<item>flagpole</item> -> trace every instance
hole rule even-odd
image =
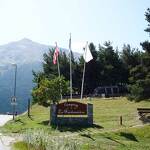
[[[57,58],[57,61],[58,73],[60,79],[60,71],[59,60],[57,56],[56,60]],[[62,99],[62,95],[61,82],[60,84],[60,91],[61,101]],[[57,46],[57,41],[56,43],[56,48]]]
[[[70,34],[69,44],[70,58],[70,98],[72,101],[72,59],[71,46],[71,32]]]
[[[83,98],[83,93],[84,81],[85,73],[86,61],[84,59],[84,63],[83,74],[82,80],[81,93],[81,101]],[[88,43],[87,41],[85,51],[85,57],[86,55]]]
[[[60,70],[58,56],[57,59],[57,61],[58,73],[60,79]]]

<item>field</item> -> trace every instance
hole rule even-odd
[[[37,105],[32,106],[31,113],[31,118],[27,118],[27,113],[17,117],[15,122],[9,121],[6,125],[1,128],[1,132],[12,133],[17,133],[22,134],[28,129],[33,129],[33,128],[38,130],[42,128],[42,130],[46,131],[51,137],[55,136],[59,137],[63,137],[71,139],[72,137],[76,141],[80,141],[81,149],[85,150],[89,150],[91,149],[95,150],[104,149],[108,150],[117,149],[138,149],[136,150],[145,149],[149,149],[150,145],[150,125],[145,125],[139,120],[137,112],[137,107],[150,107],[150,101],[144,101],[136,103],[128,101],[126,98],[115,98],[111,99],[92,99],[91,101],[83,100],[84,104],[88,102],[93,104],[94,108],[94,126],[86,128],[80,127],[52,127],[48,125],[49,121],[49,107],[45,107]],[[120,115],[123,119],[123,126],[120,125]]]

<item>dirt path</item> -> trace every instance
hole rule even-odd
[[[11,145],[14,141],[15,142],[16,139],[13,137],[4,135],[0,133],[0,150],[11,150]],[[10,115],[0,115],[0,126],[2,126],[8,121],[12,119],[12,116]]]
[[[1,133],[0,138],[0,150],[11,150],[11,144],[15,142],[16,140],[14,137],[3,135]]]

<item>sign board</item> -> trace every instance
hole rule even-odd
[[[11,105],[15,106],[14,105],[16,106],[18,104],[15,102],[11,102]]]
[[[11,99],[12,102],[16,102],[16,97],[14,95]]]
[[[11,105],[17,105],[16,98],[14,95],[11,99]]]
[[[57,105],[57,115],[87,115],[87,104],[82,103],[78,102],[71,101],[67,102],[61,103]]]

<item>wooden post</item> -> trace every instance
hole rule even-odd
[[[120,125],[122,125],[122,116],[120,116]]]
[[[30,117],[30,97],[28,100],[28,117]]]

